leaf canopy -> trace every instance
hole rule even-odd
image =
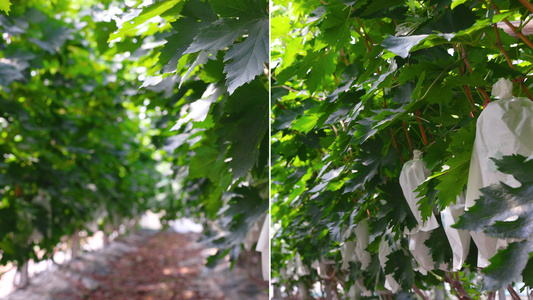
[[[475,299],[487,291],[514,284],[518,274],[528,274],[529,246],[527,242],[519,242],[496,256],[491,266],[481,271],[476,268],[477,250],[473,243],[462,269],[454,277],[437,268],[426,274],[418,270],[405,233],[417,225],[399,186],[399,177],[403,164],[412,158],[415,148],[424,152],[423,160],[432,175],[415,190],[423,219],[435,214],[439,227],[431,233],[425,243],[436,266],[451,262],[453,255],[438,212],[455,203],[466,187],[475,133],[476,120],[490,98],[491,86],[501,77],[515,80],[514,96],[529,97],[532,82],[521,81],[531,75],[530,47],[527,40],[512,38],[498,26],[504,20],[526,24],[530,12],[523,4],[511,1],[492,2],[490,6],[474,1],[403,1],[389,0],[367,1],[280,1],[273,1],[271,42],[272,106],[272,221],[274,230],[272,262],[274,285],[283,296],[291,297],[292,286],[304,297],[318,281],[328,290],[340,283],[339,293],[347,297],[353,284],[358,282],[374,296],[385,292],[385,275],[391,274],[401,285],[400,291],[392,297],[414,297],[416,288],[429,291],[447,281],[456,295],[462,295],[461,286],[468,297]],[[352,260],[348,272],[342,271],[344,243],[358,238],[339,235],[339,228],[355,228],[363,221],[369,223],[368,248],[371,257],[368,269],[358,270],[358,260]],[[525,219],[503,224],[502,217],[483,219],[495,234],[528,234]],[[378,254],[381,237],[390,234],[398,246],[385,268],[381,268]],[[312,272],[301,276],[284,273],[295,251]],[[325,281],[312,266],[315,261],[327,262],[338,275]],[[515,199],[517,191],[501,188],[497,195],[491,192],[491,199]],[[499,206],[485,205],[478,217],[499,211]],[[479,275],[485,278],[485,288],[474,283],[473,278]],[[502,164],[517,170],[527,170],[510,161]],[[524,275],[524,282],[531,282],[531,276]],[[510,254],[521,258],[513,263]]]

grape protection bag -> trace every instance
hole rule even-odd
[[[368,220],[364,219],[358,223],[354,230],[355,230],[356,239],[355,252],[358,259],[361,263],[361,269],[365,271],[370,263],[371,256],[367,249],[369,242],[369,231]]]
[[[387,234],[383,235],[383,236],[379,246],[378,255],[379,260],[381,268],[385,271],[386,264],[388,260],[389,260],[387,256],[392,252],[392,248],[388,241]],[[386,274],[384,287],[393,293],[397,293],[400,288],[400,284],[395,280],[392,274]]]
[[[492,94],[500,99],[489,103],[479,116],[476,126],[476,135],[473,148],[468,179],[465,207],[465,210],[474,205],[476,200],[481,196],[480,188],[501,182],[513,187],[519,186],[519,182],[511,175],[500,173],[495,164],[490,158],[500,158],[505,155],[518,154],[529,156],[533,153],[533,102],[526,98],[517,98],[512,95],[512,82],[503,78],[493,85]],[[482,232],[470,232],[479,250],[478,257],[478,267],[485,267],[489,264],[489,260],[499,249],[508,246],[506,241],[489,237]]]
[[[258,239],[261,231],[260,225],[258,224],[261,224],[261,220],[259,221],[254,223],[252,227],[247,234],[243,242],[243,245],[246,251],[250,251],[252,248],[254,243],[259,240]]]
[[[282,271],[283,278],[288,279],[292,279],[297,280],[302,276],[311,274],[307,266],[303,264],[300,254],[297,251],[292,258],[288,260],[286,264],[286,268],[281,268],[283,272]]]
[[[350,267],[349,262],[361,261],[361,270],[365,270],[368,266],[370,262],[370,254],[366,249],[368,246],[368,241],[369,237],[368,230],[369,230],[367,220],[360,221],[354,228],[346,229],[344,225],[341,230],[341,235],[344,241],[344,245],[341,246],[341,255],[343,260],[341,270],[348,271]],[[364,286],[363,279],[364,279],[363,275],[360,275],[351,287],[348,294],[348,299],[358,299],[360,295],[369,296],[373,294]],[[355,233],[356,239],[355,241],[349,240],[352,233]],[[349,272],[345,280],[351,280]]]
[[[349,240],[348,240],[353,231],[352,229],[344,229],[345,225],[341,230],[341,235],[344,241],[343,245],[341,247],[341,251],[342,261],[341,270],[348,270],[349,268],[349,263],[350,261],[354,261],[353,258],[356,245],[356,242]]]
[[[409,249],[415,259],[419,265],[418,271],[425,275],[430,270],[434,270],[434,262],[431,257],[429,249],[424,243],[430,237],[430,232],[440,226],[432,212],[430,216],[426,221],[423,221],[421,213],[419,210],[418,200],[418,193],[414,191],[420,186],[431,173],[426,167],[425,163],[422,159],[422,152],[418,150],[413,150],[413,159],[405,163],[402,168],[399,179],[403,194],[418,224],[415,228],[410,231],[406,230],[409,240]]]
[[[452,271],[456,271],[460,270],[468,254],[470,246],[470,235],[468,231],[457,229],[450,227],[458,221],[460,216],[464,214],[465,204],[464,192],[463,195],[457,197],[456,204],[451,204],[442,211],[441,212],[441,218],[445,233],[451,246],[453,254],[453,262]]]
[[[262,227],[257,243],[256,247],[256,251],[261,252],[261,262],[263,279],[268,282],[270,275],[270,255],[269,250],[270,238],[269,234],[270,220],[270,216],[271,215],[267,214],[263,223]]]
[[[418,223],[417,227],[406,234],[413,234],[419,231],[423,231],[428,232],[438,227],[439,225],[433,213],[432,213],[428,220],[424,221],[422,220],[422,216],[417,203],[419,199],[417,199],[418,195],[415,191],[424,180],[432,174],[426,167],[425,163],[422,159],[422,152],[418,150],[413,150],[413,159],[405,163],[402,168],[399,180],[404,196],[406,199],[410,208]]]

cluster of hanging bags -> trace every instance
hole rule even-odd
[[[453,266],[440,265],[438,269],[456,271],[461,268],[469,251],[470,237],[472,237],[478,249],[478,267],[485,267],[489,265],[489,260],[498,250],[507,246],[507,241],[495,239],[487,236],[482,232],[477,233],[460,230],[451,227],[468,208],[474,205],[481,194],[479,189],[496,183],[503,182],[514,187],[520,186],[512,175],[504,174],[498,171],[495,164],[490,158],[500,158],[505,155],[518,154],[530,156],[533,152],[533,102],[526,98],[517,98],[512,96],[512,82],[501,78],[493,87],[492,95],[500,99],[488,104],[478,118],[476,128],[476,135],[473,147],[466,193],[458,197],[456,203],[449,206],[441,212],[442,223],[453,253]],[[413,159],[405,163],[400,174],[400,183],[404,195],[418,223],[415,229],[406,232],[409,239],[409,249],[419,266],[418,270],[423,274],[436,268],[428,249],[424,242],[429,236],[431,231],[440,226],[432,213],[428,220],[423,221],[419,210],[416,189],[431,173],[426,167],[420,151],[413,150]]]
[[[466,209],[474,205],[481,194],[478,189],[501,182],[516,188],[520,185],[512,175],[504,174],[498,171],[494,163],[490,158],[500,158],[507,155],[518,154],[528,157],[533,153],[533,102],[526,98],[517,98],[512,96],[512,82],[501,78],[493,87],[492,94],[500,99],[488,104],[481,114],[477,122],[476,136],[470,166],[466,196]],[[485,267],[489,264],[488,260],[500,249],[507,247],[507,241],[494,239],[487,236],[483,232],[477,233],[471,232],[471,235],[479,250],[478,257],[478,267]]]
[[[453,253],[453,262],[451,266],[447,264],[435,265],[428,248],[424,243],[430,236],[432,231],[440,226],[433,213],[426,220],[422,218],[418,203],[419,199],[416,190],[431,174],[422,159],[422,151],[413,150],[413,159],[405,163],[400,174],[400,184],[405,198],[417,222],[417,227],[405,231],[409,241],[409,250],[418,264],[418,271],[424,274],[436,268],[448,271],[459,271],[468,256],[471,236],[478,249],[478,267],[487,267],[490,259],[498,250],[507,246],[508,241],[496,239],[487,236],[482,232],[477,233],[451,228],[466,210],[475,204],[476,199],[481,195],[480,188],[501,182],[514,187],[520,186],[513,176],[499,172],[491,158],[500,158],[505,155],[518,154],[529,157],[533,152],[533,102],[526,98],[517,98],[512,96],[512,81],[501,79],[493,86],[492,95],[499,99],[488,104],[478,118],[476,126],[476,134],[472,154],[466,192],[457,197],[456,202],[440,212],[442,224]],[[365,219],[350,230],[342,229],[342,236],[344,241],[341,251],[343,259],[342,269],[348,270],[350,261],[360,261],[362,270],[369,266],[370,254],[366,249],[368,245],[368,224]],[[379,246],[378,255],[381,267],[385,268],[388,257],[398,246],[388,233],[383,236]],[[385,279],[385,288],[396,294],[401,285],[388,273]],[[370,294],[359,279],[350,291],[350,295],[361,294]],[[353,232],[356,237],[356,242],[349,239]]]
[[[440,226],[433,213],[424,221],[419,210],[418,199],[418,195],[415,191],[426,179],[431,173],[426,167],[425,163],[422,159],[422,152],[418,150],[413,150],[413,159],[405,163],[400,174],[400,183],[403,193],[414,216],[418,224],[414,229],[404,232],[408,235],[409,243],[409,249],[419,266],[418,271],[425,275],[429,271],[435,269],[435,262],[432,260],[429,249],[424,243],[430,236],[432,231]],[[460,215],[464,214],[464,197],[457,197],[455,205],[451,205],[441,212],[441,218],[446,235],[452,247],[453,255],[453,265],[441,264],[438,269],[456,271],[460,269],[465,260],[469,250],[470,236],[468,232],[450,227],[457,222]]]
[[[456,198],[456,203],[449,206],[440,212],[442,224],[453,253],[453,262],[451,266],[447,264],[435,265],[428,248],[424,243],[429,237],[432,231],[440,226],[433,213],[426,220],[422,218],[418,203],[419,199],[416,190],[431,174],[422,159],[422,152],[418,150],[413,150],[413,159],[405,163],[400,174],[400,183],[405,198],[417,222],[417,226],[411,230],[404,231],[409,241],[409,250],[418,264],[418,271],[424,274],[436,268],[449,271],[456,271],[460,270],[468,255],[471,236],[478,249],[478,267],[485,267],[489,265],[489,259],[496,254],[498,250],[507,246],[508,241],[489,237],[482,232],[470,232],[452,228],[466,210],[474,205],[476,200],[481,196],[480,188],[501,182],[514,187],[520,186],[512,175],[504,174],[498,171],[495,164],[490,158],[500,158],[506,155],[519,154],[526,156],[533,154],[533,102],[526,98],[517,98],[512,95],[512,82],[502,78],[493,86],[492,95],[499,99],[488,104],[478,118],[476,126],[476,135],[473,148],[466,191]],[[358,249],[360,253],[364,253],[364,246],[368,244],[368,226],[364,224],[356,227],[360,231],[356,243],[345,241],[345,249],[351,253]],[[381,267],[385,268],[387,257],[398,246],[385,234],[381,241],[378,255]],[[385,279],[385,287],[394,293],[398,291],[400,286],[389,273]],[[342,268],[347,268],[347,261],[353,258],[343,255],[345,262]],[[366,262],[369,258],[365,257],[362,261]]]

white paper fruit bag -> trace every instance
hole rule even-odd
[[[388,260],[387,256],[392,252],[392,248],[390,244],[389,243],[388,238],[384,235],[380,243],[379,247],[378,256],[380,263],[381,269],[385,270],[386,263]],[[394,278],[392,274],[387,274],[385,278],[385,288],[392,292],[392,293],[396,293],[400,289],[400,285],[399,284]]]
[[[350,261],[354,261],[355,242],[351,240],[349,240],[351,235],[352,235],[353,230],[351,228],[347,230],[345,225],[343,225],[341,229],[341,236],[344,242],[343,243],[340,250],[341,250],[342,262],[341,269],[344,270],[348,270],[349,268],[349,263]]]
[[[343,259],[343,262],[341,268],[343,270],[348,270],[349,268],[349,263],[350,261],[354,261],[353,258],[356,243],[352,241],[345,241],[343,246],[343,250],[341,250],[341,254]]]
[[[261,230],[260,226],[261,222],[260,220],[259,222],[255,222],[252,227],[247,234],[244,241],[243,242],[244,247],[246,251],[251,251],[254,243],[258,240]]]
[[[312,268],[316,269],[319,276],[324,279],[330,277],[331,275],[332,274],[328,274],[328,265],[332,265],[336,263],[335,262],[331,260],[315,260],[311,265]]]
[[[413,150],[413,159],[405,163],[400,174],[400,183],[403,194],[407,201],[410,208],[418,223],[417,227],[405,233],[409,235],[409,249],[419,266],[418,270],[423,274],[427,274],[427,271],[434,269],[434,263],[431,257],[429,249],[424,243],[429,237],[431,231],[439,226],[438,222],[433,214],[425,221],[422,220],[421,212],[419,211],[418,198],[418,192],[414,192],[425,180],[432,173],[426,168],[425,163],[422,159],[422,152],[418,150]]]
[[[310,272],[307,266],[303,264],[301,257],[299,253],[296,253],[294,258],[296,265],[296,269],[295,271],[298,276],[310,275]]]
[[[501,78],[493,87],[492,95],[497,97],[501,100],[490,102],[477,119],[476,134],[471,160],[468,181],[465,208],[466,210],[475,204],[475,200],[481,195],[479,189],[501,181],[516,188],[520,184],[510,175],[504,174],[498,171],[491,157],[500,158],[505,155],[518,154],[529,156],[533,153],[533,102],[526,98],[517,98],[512,96],[512,82]],[[481,232],[477,233],[470,232],[479,250],[478,267],[484,267],[489,264],[488,260],[497,252],[498,248],[507,246],[505,241],[491,238]]]
[[[267,214],[262,226],[261,232],[258,239],[256,247],[256,251],[261,252],[261,263],[263,279],[266,281],[268,281],[270,277],[270,252],[269,248],[270,242],[269,230],[270,226],[270,216],[271,215]]]
[[[364,270],[368,267],[371,258],[370,253],[366,250],[368,246],[369,240],[369,232],[368,221],[364,219],[353,228],[347,231],[344,227],[341,229],[341,233],[344,243],[341,247],[341,254],[343,261],[341,269],[348,270],[350,261],[356,261],[356,260],[361,262],[361,269]],[[348,240],[353,233],[355,233],[355,241]]]
[[[417,231],[419,232],[409,235],[409,250],[413,255],[413,256],[419,265],[418,271],[422,273],[423,275],[427,275],[427,271],[435,269],[434,266],[435,263],[432,259],[429,248],[423,243],[430,237],[430,232],[422,231]]]
[[[297,280],[302,276],[311,274],[307,266],[303,264],[300,254],[297,251],[294,256],[286,262],[286,269],[282,268],[285,272],[285,277],[282,278],[288,279],[291,278],[295,280]]]
[[[420,200],[417,197],[419,193],[414,191],[420,186],[431,173],[426,167],[425,163],[422,159],[422,152],[418,150],[413,150],[413,159],[405,163],[401,171],[399,180],[404,195],[412,212],[416,219],[419,225],[410,232],[415,233],[419,231],[430,231],[440,226],[432,212],[430,218],[425,221],[422,220],[421,212],[419,210],[419,205],[416,203]]]
[[[346,295],[346,299],[351,299],[349,300],[356,299],[360,299],[362,295],[363,296],[368,297],[372,296],[372,292],[365,287],[362,278],[358,278],[355,282],[350,288],[347,294]],[[347,281],[352,280],[349,275],[344,279]]]
[[[360,269],[365,270],[368,266],[370,262],[370,253],[366,249],[368,246],[368,240],[369,236],[368,231],[368,224],[366,220],[363,220],[356,225],[356,227],[348,230],[343,226],[341,230],[341,235],[344,241],[344,244],[341,248],[341,253],[343,260],[341,268],[343,270],[349,270],[350,267],[349,262],[361,261],[362,265]],[[364,286],[362,275],[360,275],[351,287],[347,296],[350,299],[359,299],[361,295],[370,296],[373,294]],[[347,240],[351,237],[352,233],[355,233],[356,237],[355,241]],[[346,280],[351,280],[349,274]]]
[[[453,255],[453,264],[452,271],[456,271],[460,270],[468,255],[470,244],[470,235],[468,231],[456,229],[451,227],[453,225],[458,221],[460,216],[464,214],[465,204],[464,194],[459,197],[457,197],[456,204],[451,204],[442,211],[441,212],[441,218],[444,229],[452,249]]]
[[[368,246],[369,240],[369,229],[368,222],[365,218],[364,220],[360,221],[355,228],[356,240],[356,245],[355,252],[358,259],[362,263],[361,269],[365,271],[370,263],[371,256],[369,252],[366,250]]]

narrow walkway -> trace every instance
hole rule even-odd
[[[114,242],[107,247],[98,251],[85,253],[66,266],[40,274],[31,280],[30,286],[23,290],[18,290],[6,297],[7,300],[75,300],[88,299],[92,300],[117,299],[169,300],[174,299],[229,299],[233,300],[244,299],[259,300],[268,299],[268,283],[255,279],[260,272],[259,265],[242,266],[238,264],[230,271],[228,262],[222,262],[213,271],[205,268],[205,259],[213,253],[213,249],[208,249],[196,242],[200,235],[192,233],[183,234],[172,232],[154,233],[143,231]],[[259,259],[252,253],[246,263],[259,263]]]

